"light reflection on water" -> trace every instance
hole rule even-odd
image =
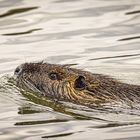
[[[2,75],[8,74],[12,75],[16,66],[27,61],[38,61],[42,60],[53,63],[67,64],[68,63],[77,63],[79,67],[93,72],[107,74],[129,83],[140,84],[140,49],[139,45],[140,33],[140,1],[136,0],[68,0],[49,0],[45,1],[23,0],[1,0],[0,3],[0,57],[0,72],[1,76],[0,85],[0,105],[1,109],[0,114],[0,139],[6,140],[17,139],[36,139],[38,140],[43,138],[58,139],[74,139],[76,140],[89,139],[104,140],[102,139],[113,140],[136,140],[140,139],[139,135],[140,125],[139,126],[140,120],[139,115],[117,114],[110,113],[106,114],[86,109],[86,110],[70,108],[50,102],[32,98],[26,96],[29,94],[22,94],[11,84],[7,82],[8,78]]]

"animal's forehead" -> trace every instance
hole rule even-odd
[[[48,72],[55,72],[63,74],[64,72],[64,74],[69,73],[69,69],[64,67],[61,65],[49,64],[45,64],[44,70],[46,70]]]
[[[24,65],[22,66],[24,71],[29,72],[49,72],[47,73],[52,72],[65,73],[69,73],[69,68],[66,68],[62,65],[53,64],[43,63],[24,63],[26,64],[22,64]]]

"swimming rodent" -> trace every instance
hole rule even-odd
[[[62,101],[70,102],[90,107],[94,107],[98,105],[109,103],[124,102],[130,105],[134,103],[140,103],[140,86],[138,85],[133,85],[121,82],[115,79],[105,75],[100,74],[96,74],[78,69],[73,68],[69,67],[72,65],[65,65],[53,64],[38,62],[40,63],[25,63],[16,68],[15,71],[17,86],[21,88],[28,89],[38,92],[40,94],[48,97],[55,100]]]

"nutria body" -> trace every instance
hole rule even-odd
[[[43,95],[59,101],[66,101],[91,107],[96,107],[94,106],[109,103],[124,102],[128,104],[139,103],[140,101],[140,86],[138,85],[132,85],[120,82],[113,78],[111,78],[107,76],[99,74],[94,74],[90,72],[80,70],[80,69],[71,68],[67,65],[60,65],[44,63],[25,63],[18,67],[15,71],[17,85],[22,88],[27,88],[35,91]]]

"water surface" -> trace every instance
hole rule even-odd
[[[140,136],[139,132],[140,128],[140,118],[139,113],[135,112],[135,115],[132,115],[129,110],[122,114],[97,112],[99,111],[88,109],[90,108],[76,107],[69,103],[69,107],[49,101],[43,98],[39,99],[33,94],[19,91],[15,85],[11,82],[8,82],[12,76],[15,68],[20,64],[26,62],[43,60],[51,63],[64,64],[71,64],[76,63],[79,65],[73,67],[84,69],[92,72],[106,74],[110,75],[124,82],[135,84],[140,84],[140,5],[140,1],[136,0],[53,0],[41,0],[37,1],[31,0],[0,0],[0,77],[0,115],[0,139],[5,140],[13,140],[17,139],[30,140],[51,139],[63,140],[94,140],[139,140]]]

